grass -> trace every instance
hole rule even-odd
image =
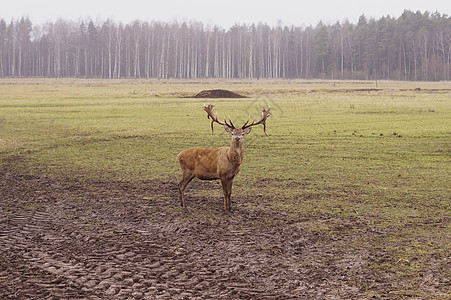
[[[257,182],[263,177],[292,180],[296,182],[309,182],[296,188],[279,189],[279,183],[265,185],[279,194],[318,193],[317,197],[329,198],[331,193],[348,199],[352,192],[358,192],[360,203],[373,203],[375,193],[386,199],[398,200],[407,205],[425,198],[435,206],[449,204],[445,196],[449,191],[447,182],[449,178],[451,111],[450,91],[441,93],[406,91],[399,88],[400,83],[379,83],[379,88],[385,84],[387,88],[379,92],[336,93],[336,83],[318,82],[322,89],[317,93],[314,83],[290,82],[236,82],[218,81],[219,86],[250,94],[250,99],[216,99],[216,110],[220,117],[229,115],[239,124],[249,113],[258,118],[258,104],[272,104],[273,115],[268,121],[269,137],[264,137],[260,128],[255,128],[245,143],[246,157],[242,170],[235,182],[252,192],[252,185],[245,186],[244,182]],[[178,152],[189,147],[215,147],[229,144],[229,136],[218,126],[214,135],[210,134],[208,121],[201,107],[205,99],[180,99],[173,91],[183,94],[194,94],[201,89],[201,83],[186,84],[182,81],[157,82],[153,81],[27,80],[2,79],[0,99],[0,148],[3,163],[12,157],[20,157],[23,170],[52,176],[99,177],[129,181],[156,178],[177,177],[179,172],[176,157]],[[357,83],[350,82],[342,88],[347,91]],[[426,83],[419,83],[424,92]]]
[[[269,137],[265,137],[261,128],[255,127],[245,142],[245,160],[240,173],[235,180],[233,197],[258,199],[240,205],[281,212],[305,220],[299,226],[308,232],[333,235],[346,230],[350,237],[343,249],[367,249],[371,258],[367,268],[381,274],[394,274],[408,278],[414,287],[422,273],[434,262],[429,258],[446,259],[450,249],[450,220],[451,105],[449,83],[378,82],[379,91],[365,91],[361,89],[375,88],[372,82],[238,81],[206,80],[190,81],[122,80],[0,79],[0,166],[13,167],[23,173],[40,174],[66,180],[111,180],[138,182],[153,179],[179,181],[180,173],[176,156],[181,150],[191,147],[216,147],[229,144],[230,137],[217,125],[213,136],[210,131],[210,124],[201,108],[203,103],[211,100],[180,98],[210,88],[222,88],[249,95],[248,99],[214,99],[219,117],[230,116],[236,124],[244,122],[248,114],[258,118],[258,105],[270,104],[273,115],[267,120]],[[274,226],[272,220],[265,219],[255,226]],[[197,212],[204,218],[222,217],[206,212]],[[394,253],[387,258],[377,253]],[[216,197],[221,193],[207,191]]]

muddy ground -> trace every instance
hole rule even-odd
[[[192,212],[186,215],[179,207],[176,181],[150,181],[133,184],[114,182],[68,182],[37,176],[23,175],[11,170],[1,170],[0,175],[0,299],[356,299],[381,298],[404,299],[406,295],[396,292],[403,289],[403,282],[399,279],[369,272],[366,266],[370,258],[382,258],[388,253],[379,253],[380,249],[358,249],[350,252],[343,246],[356,237],[346,229],[361,226],[360,220],[351,218],[340,224],[335,235],[323,235],[302,230],[304,217],[295,218],[264,208],[249,208],[245,202],[259,200],[242,198],[235,193],[232,206],[233,211],[229,216],[222,211],[222,199],[216,196],[195,197],[189,192],[198,188],[214,190],[220,187],[217,183],[194,181],[188,188],[188,204]],[[444,278],[424,283],[422,289],[432,295],[439,293],[443,286]]]
[[[211,90],[204,90],[192,97],[194,98],[247,98],[247,97],[228,90],[218,89],[215,89]]]

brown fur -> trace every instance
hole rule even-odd
[[[214,149],[202,148],[191,148],[183,151],[178,154],[178,159],[183,173],[183,177],[179,185],[180,194],[182,207],[186,210],[184,191],[189,182],[196,177],[202,180],[211,180],[220,179],[223,188],[224,196],[224,209],[230,212],[231,201],[230,197],[233,180],[240,170],[240,166],[244,157],[243,133],[238,133],[242,136],[237,141],[235,135],[232,135],[233,144],[229,147],[225,146]]]

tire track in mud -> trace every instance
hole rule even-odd
[[[153,297],[170,299],[200,297],[228,298],[245,296],[263,298],[277,295],[261,287],[251,287],[252,273],[258,272],[258,267],[265,263],[268,267],[268,274],[275,273],[264,259],[244,256],[218,263],[215,253],[208,251],[198,252],[204,246],[199,246],[189,250],[189,245],[177,246],[165,244],[165,236],[172,232],[180,230],[178,226],[170,226],[166,228],[154,224],[126,225],[124,231],[115,230],[114,235],[121,238],[81,233],[75,226],[84,224],[65,223],[44,212],[25,212],[13,216],[7,227],[3,226],[0,235],[4,251],[16,253],[14,257],[30,268],[47,275],[43,280],[38,274],[32,279],[33,285],[47,293],[46,297],[61,297],[88,296],[93,299],[107,297],[128,298]],[[232,241],[221,241],[217,248],[235,252],[241,248]],[[194,260],[189,251],[196,252],[198,259]],[[241,277],[241,273],[248,273],[251,277]],[[273,283],[271,290],[276,288]]]
[[[24,212],[13,217],[5,229],[3,225],[0,237],[3,245],[1,249],[6,252],[15,253],[14,260],[19,260],[30,268],[36,268],[49,275],[53,279],[44,281],[33,277],[33,284],[47,291],[53,296],[58,297],[67,296],[66,288],[71,287],[93,298],[110,296],[129,297],[157,296],[160,291],[166,290],[158,280],[157,275],[153,280],[149,274],[163,274],[163,268],[157,268],[160,264],[168,267],[172,261],[170,255],[162,249],[160,245],[154,241],[138,239],[134,242],[130,240],[130,233],[120,232],[114,232],[120,235],[120,240],[91,233],[87,234],[83,233],[82,224],[67,223],[63,224],[46,213],[36,213]],[[154,259],[147,257],[146,253],[158,253]]]
[[[87,186],[74,183],[54,182],[46,178],[25,178],[12,175],[1,181],[4,214],[0,226],[0,298],[9,299],[141,299],[312,299],[327,296],[345,297],[358,293],[349,281],[343,280],[330,284],[327,279],[329,270],[320,261],[315,268],[300,267],[300,258],[311,254],[313,241],[293,226],[289,226],[284,216],[264,210],[248,209],[242,202],[231,215],[223,215],[221,204],[212,205],[211,200],[200,197],[191,200],[193,208],[214,213],[215,217],[201,217],[184,213],[179,209],[175,185],[168,183],[158,184],[156,190],[147,191],[145,195],[157,195],[148,198],[134,191],[149,189],[148,185],[139,187],[99,185]],[[284,226],[263,226],[260,230],[255,224],[266,219],[280,221]]]
[[[59,237],[55,237],[48,234],[48,226],[47,221],[49,218],[48,214],[42,212],[24,211],[12,217],[6,226],[3,223],[0,231],[1,253],[4,259],[0,278],[2,282],[7,284],[4,286],[6,298],[12,298],[16,299],[25,298],[36,298],[42,296],[46,298],[53,297],[81,296],[84,295],[72,289],[75,288],[63,281],[60,275],[64,269],[70,269],[70,265],[53,256],[48,246],[44,241],[48,240],[48,243],[59,243],[65,239]],[[20,276],[14,274],[16,270],[22,273]]]

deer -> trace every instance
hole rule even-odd
[[[231,209],[231,194],[233,179],[238,173],[244,157],[244,136],[250,133],[253,126],[262,124],[265,135],[268,136],[266,132],[266,121],[270,114],[270,109],[261,108],[262,114],[261,118],[257,121],[250,122],[250,116],[243,126],[236,128],[233,124],[229,116],[229,121],[220,121],[214,112],[214,105],[211,104],[207,105],[203,104],[203,109],[207,114],[207,118],[211,120],[212,135],[214,132],[214,123],[222,125],[227,133],[231,134],[232,138],[232,142],[230,146],[224,146],[217,148],[192,148],[181,151],[178,155],[178,159],[183,173],[183,177],[179,184],[179,188],[181,205],[186,212],[188,212],[184,194],[186,186],[195,178],[203,180],[220,180],[222,186],[224,197],[224,208],[225,212],[230,213]]]

